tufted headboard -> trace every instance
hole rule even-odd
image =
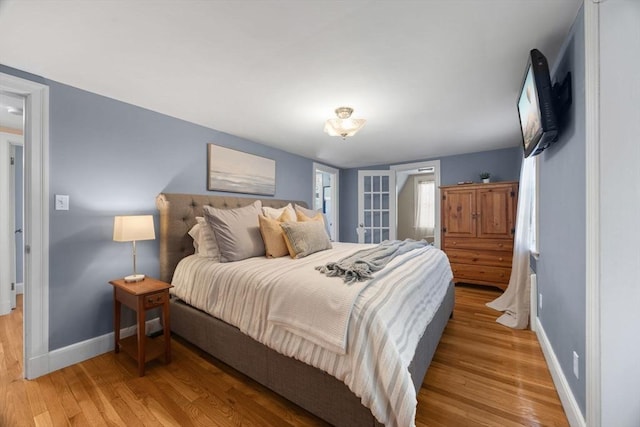
[[[302,206],[307,207],[306,202],[284,200],[204,195],[173,193],[161,193],[156,198],[156,205],[160,214],[160,280],[170,283],[175,269],[179,261],[183,258],[194,253],[193,239],[188,235],[188,231],[196,224],[195,216],[204,216],[203,206],[207,205],[217,208],[233,208],[246,206],[257,200],[261,200],[264,207],[282,208],[289,203],[295,203]]]

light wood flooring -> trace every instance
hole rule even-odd
[[[111,352],[31,381],[22,380],[22,311],[20,307],[9,315],[0,317],[0,426],[200,426],[317,426],[325,424],[307,412],[281,398],[260,385],[178,339],[173,339],[173,361],[168,366],[159,361],[148,363],[146,377],[138,378],[135,362],[123,353],[116,355]],[[459,285],[456,289],[456,307],[418,396],[417,426],[564,426],[568,425],[538,343],[532,331],[515,331],[494,323],[498,313],[485,307],[485,303],[499,295],[500,291]]]

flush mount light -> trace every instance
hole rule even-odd
[[[337,118],[328,119],[325,124],[324,132],[332,136],[341,136],[343,140],[348,136],[353,136],[363,127],[366,122],[366,119],[354,119],[350,117],[353,112],[353,109],[349,107],[340,107],[335,110]]]

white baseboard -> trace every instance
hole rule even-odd
[[[11,303],[9,299],[2,301],[0,301],[0,315],[5,315],[10,313],[12,309],[11,307]]]
[[[538,304],[537,293],[538,295],[537,286],[537,275],[535,272],[531,272],[530,277],[530,318],[529,322],[530,328],[533,332],[536,332],[538,311]]]
[[[571,427],[586,427],[586,421],[571,390],[567,380],[540,321],[539,318],[536,318],[536,333],[552,377],[555,386],[560,398],[563,407],[569,423]]]
[[[48,357],[48,371],[39,375],[42,375],[81,362],[105,353],[114,350],[114,333],[112,332],[107,334],[77,343],[49,352]],[[147,335],[161,330],[162,326],[159,318],[155,318],[147,321],[145,327]],[[121,339],[130,336],[136,333],[137,329],[136,325],[121,329]]]
[[[24,294],[24,283],[17,283],[16,286],[16,294]]]
[[[24,372],[25,378],[30,379],[34,379],[47,374],[51,372],[49,368],[49,355],[50,354],[46,353],[41,355],[30,358],[26,365],[27,367]]]

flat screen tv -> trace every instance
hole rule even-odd
[[[539,50],[533,48],[530,52],[517,104],[519,114],[525,157],[538,155],[558,138],[558,119],[554,103],[554,92],[551,82],[547,60]]]

